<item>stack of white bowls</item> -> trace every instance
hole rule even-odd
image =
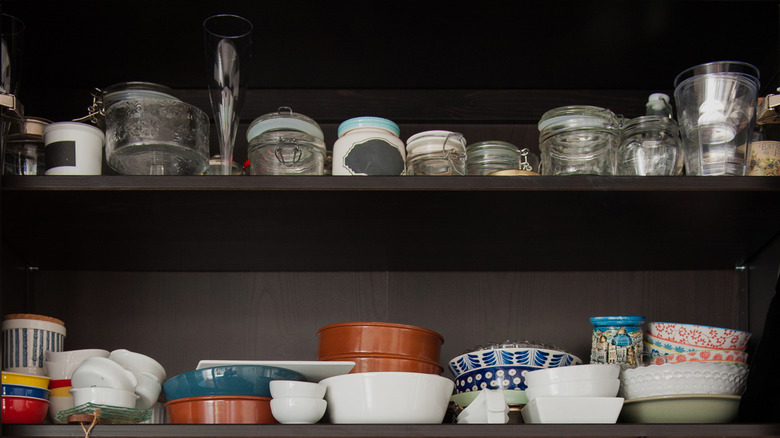
[[[274,380],[268,383],[272,398],[270,404],[272,414],[277,421],[282,424],[315,424],[323,417],[328,404],[324,398],[326,391],[326,386],[313,382],[285,380]]]
[[[49,417],[53,423],[63,423],[57,420],[57,414],[61,411],[74,407],[73,398],[69,391],[72,387],[71,380],[73,373],[84,360],[91,357],[109,357],[109,351],[100,349],[78,349],[80,350],[54,351],[49,351],[45,352],[43,365],[47,376],[51,379],[49,383],[50,394],[49,401],[50,399]]]
[[[542,369],[529,372],[524,379],[527,386],[526,393],[529,403],[521,410],[525,423],[615,423],[622,407],[623,398],[617,396],[620,386],[620,364],[587,364],[564,367]]]

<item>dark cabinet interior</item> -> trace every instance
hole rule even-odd
[[[505,340],[534,340],[556,345],[589,360],[590,316],[640,314],[651,320],[690,322],[752,330],[751,352],[758,344],[780,265],[780,181],[770,177],[221,177],[138,177],[111,175],[92,177],[3,177],[0,191],[2,242],[2,313],[29,312],[53,315],[67,322],[66,348],[126,348],[156,357],[172,375],[193,369],[200,359],[316,360],[317,328],[336,322],[370,320],[418,324],[443,334],[442,364],[474,345]],[[489,1],[462,5],[418,2],[123,2],[0,1],[3,10],[26,22],[24,69],[19,97],[27,114],[61,122],[86,115],[91,90],[126,81],[151,81],[172,87],[177,96],[211,114],[205,84],[201,22],[212,13],[229,12],[245,16],[255,23],[252,69],[235,159],[246,159],[246,127],[256,117],[285,105],[320,122],[331,148],[339,122],[358,115],[384,116],[400,124],[403,139],[426,129],[461,131],[469,142],[500,139],[539,152],[536,122],[547,109],[576,103],[603,106],[629,118],[642,114],[649,93],[672,93],[675,74],[700,62],[731,59],[751,62],[761,70],[762,95],[777,89],[780,48],[777,1]],[[780,424],[771,418],[760,424],[670,426],[666,425],[344,426],[119,426],[94,428],[92,436],[653,436],[779,435]],[[2,426],[4,436],[82,436],[79,426]]]

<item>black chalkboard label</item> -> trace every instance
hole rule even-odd
[[[355,143],[344,158],[344,166],[349,169],[352,174],[379,175],[401,175],[404,171],[405,163],[403,158],[396,146],[382,139],[372,138],[363,142]]]
[[[67,166],[74,167],[76,166],[76,146],[75,141],[69,140],[71,141],[64,141],[52,142],[45,146],[45,154],[46,168],[47,170],[55,167]]]

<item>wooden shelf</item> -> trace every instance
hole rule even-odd
[[[526,178],[462,177],[135,177],[129,176],[47,177],[4,177],[2,181],[3,240],[29,265],[47,269],[264,271],[375,270],[554,270],[729,269],[743,265],[780,231],[780,179],[751,177],[538,177]]]

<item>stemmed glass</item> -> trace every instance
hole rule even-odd
[[[251,21],[239,16],[228,14],[219,14],[207,18],[203,24],[205,51],[205,57],[211,106],[215,117],[215,122],[222,160],[221,175],[230,175],[233,158],[233,151],[239,122],[239,118],[247,85],[252,47],[251,36],[253,28]]]

